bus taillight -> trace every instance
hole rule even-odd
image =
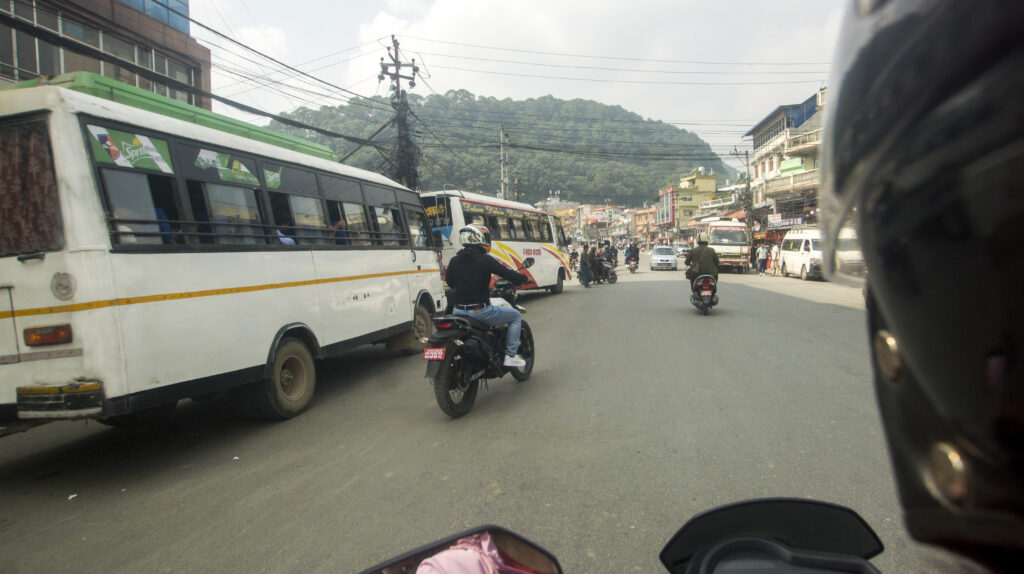
[[[28,328],[24,330],[24,340],[27,346],[42,346],[72,343],[72,332],[71,325],[67,324],[59,325]]]

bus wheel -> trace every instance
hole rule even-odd
[[[98,421],[109,426],[125,428],[134,428],[158,426],[168,422],[176,407],[177,400],[154,407],[125,414],[108,417],[102,417]]]
[[[411,330],[390,337],[385,341],[387,351],[397,350],[406,355],[413,355],[421,352],[426,345],[419,340],[430,337],[435,330],[430,312],[422,305],[417,305],[414,310]]]
[[[564,288],[563,284],[564,282],[564,269],[560,268],[558,273],[557,280],[556,284],[549,288],[550,294],[558,294],[562,292]]]
[[[271,367],[271,375],[269,379],[257,384],[252,396],[253,405],[264,417],[276,419],[287,419],[298,415],[309,407],[315,390],[316,380],[316,370],[313,357],[306,345],[298,339],[289,337],[281,340]]]

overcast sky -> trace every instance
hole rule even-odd
[[[364,96],[387,94],[388,83],[379,83],[380,61],[395,34],[405,60],[416,58],[422,78],[411,92],[425,96],[462,88],[476,95],[519,100],[549,95],[564,99],[582,98],[618,106],[651,119],[674,123],[703,137],[725,160],[733,146],[750,148],[741,135],[779,105],[801,102],[826,83],[845,0],[617,0],[504,0],[327,0],[190,0],[192,19],[336,87],[308,79],[285,78],[279,67],[193,24],[191,34],[213,51],[213,92],[271,112],[343,103],[350,95],[339,88]],[[271,90],[238,77],[258,77],[262,83],[283,82]],[[218,104],[215,110],[263,123]]]

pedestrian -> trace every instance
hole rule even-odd
[[[771,268],[772,276],[779,276],[780,261],[779,263],[780,246],[777,242],[772,246],[771,255],[772,261]]]
[[[764,276],[765,269],[768,252],[764,244],[763,243],[758,246],[757,252],[757,261],[759,273],[760,276]]]
[[[591,281],[595,283],[600,283],[601,279],[600,275],[599,262],[597,256],[597,250],[595,246],[591,246],[586,253],[586,261],[591,273]]]
[[[588,253],[588,244],[583,244],[582,249],[582,254],[579,258],[579,264],[578,273],[580,274],[580,278],[585,288],[590,288],[590,282],[594,279],[590,269],[587,255]]]

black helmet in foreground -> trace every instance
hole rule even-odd
[[[1024,2],[984,0],[851,0],[833,67],[834,77],[826,110],[821,206],[826,243],[825,265],[832,278],[866,280],[872,360],[878,398],[907,527],[915,539],[944,546],[1002,571],[1020,571],[1024,554]]]

